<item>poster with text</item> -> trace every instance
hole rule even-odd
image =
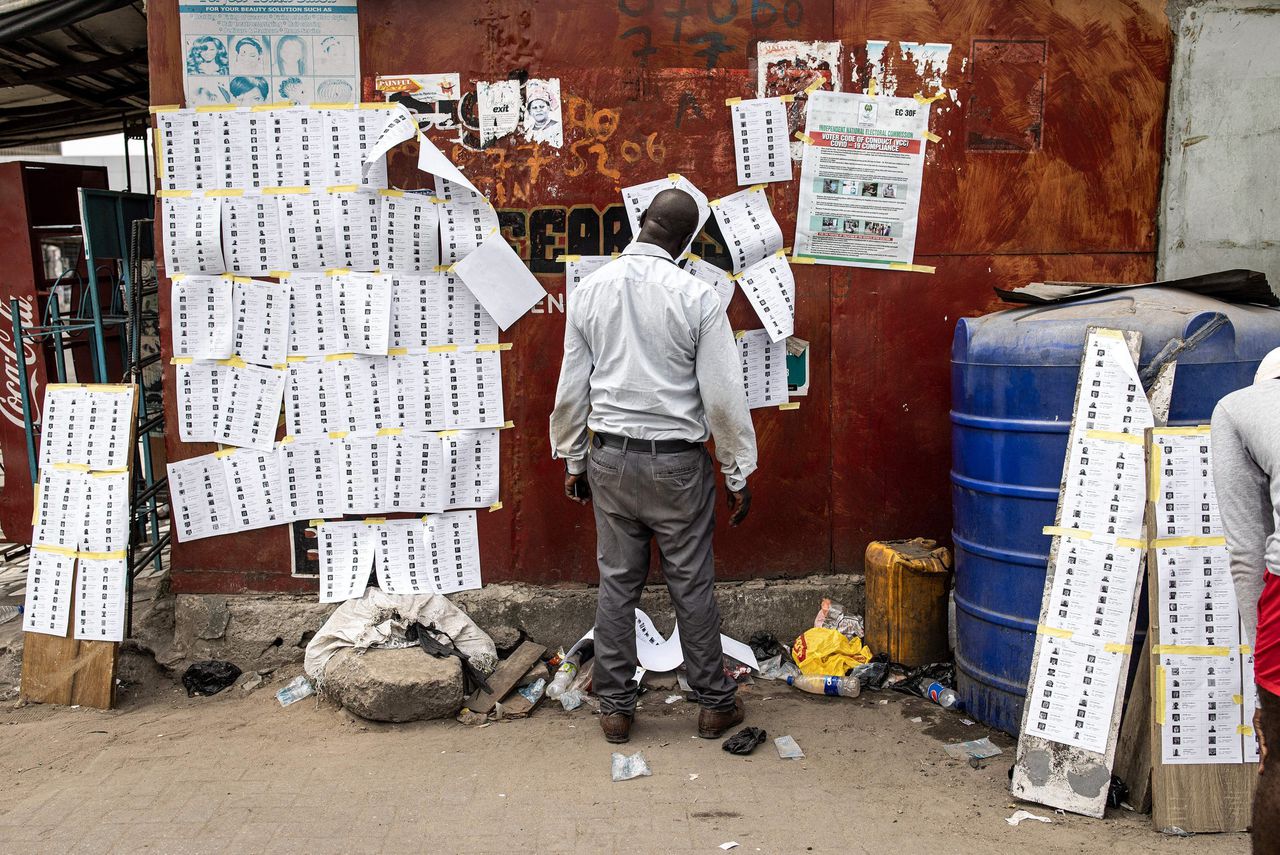
[[[847,266],[882,267],[913,262],[929,111],[929,106],[908,98],[816,91],[810,96],[805,134],[808,138],[802,160],[794,255],[823,263]]]
[[[359,50],[356,0],[277,0],[249,5],[231,0],[206,0],[208,2],[179,5],[186,106],[193,107],[216,104],[251,105],[287,101],[298,103],[353,103],[359,100]]]

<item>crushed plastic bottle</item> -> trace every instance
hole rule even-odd
[[[854,677],[808,675],[793,676],[788,675],[785,681],[790,685],[805,692],[822,695],[852,697],[858,697],[860,690],[859,680]]]
[[[20,605],[8,605],[4,606],[0,606],[0,624],[8,622],[23,614],[24,610],[24,606]]]
[[[287,706],[315,694],[315,689],[305,676],[300,675],[275,694],[281,706]]]
[[[958,695],[955,690],[939,682],[935,681],[928,686],[926,690],[926,697],[945,709],[959,709],[961,705]]]

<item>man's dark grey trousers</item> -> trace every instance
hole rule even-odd
[[[673,453],[655,453],[645,441],[629,441],[626,450],[602,445],[594,438],[589,451],[588,473],[596,521],[600,587],[595,629],[595,663],[593,667],[593,688],[601,702],[602,713],[634,714],[638,688],[633,679],[637,664],[635,613],[649,569],[651,540],[657,542],[666,583],[675,608],[689,684],[702,707],[719,710],[732,709],[737,685],[724,674],[720,636],[720,616],[714,596],[713,535],[716,490],[712,460],[704,447]]]

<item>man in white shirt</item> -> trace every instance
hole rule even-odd
[[[700,705],[698,736],[714,739],[744,719],[743,705],[723,668],[719,612],[714,597],[713,535],[715,498],[715,475],[704,443],[713,436],[727,487],[731,526],[745,519],[752,499],[745,480],[756,468],[755,435],[745,397],[738,348],[714,288],[680,269],[675,262],[693,237],[699,221],[696,204],[690,195],[675,189],[659,192],[641,219],[641,233],[622,255],[583,280],[567,304],[563,363],[550,429],[553,454],[566,462],[565,494],[582,505],[594,500],[600,585],[596,620],[593,687],[601,702],[601,725],[608,742],[627,742],[637,697],[635,612],[650,565],[650,539],[657,541],[667,586],[673,601],[689,682]]]

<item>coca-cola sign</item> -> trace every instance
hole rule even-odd
[[[3,359],[4,383],[4,393],[0,401],[0,412],[6,420],[20,429],[25,430],[23,414],[21,385],[12,325],[9,312],[4,311],[5,318],[0,318],[0,355]],[[39,386],[37,367],[38,352],[34,343],[28,340],[23,342],[24,359],[27,370],[31,409],[33,422],[38,422],[40,413],[41,390]],[[25,330],[36,324],[33,300],[30,296],[17,297],[21,322]],[[4,308],[8,309],[10,304],[7,300]]]

